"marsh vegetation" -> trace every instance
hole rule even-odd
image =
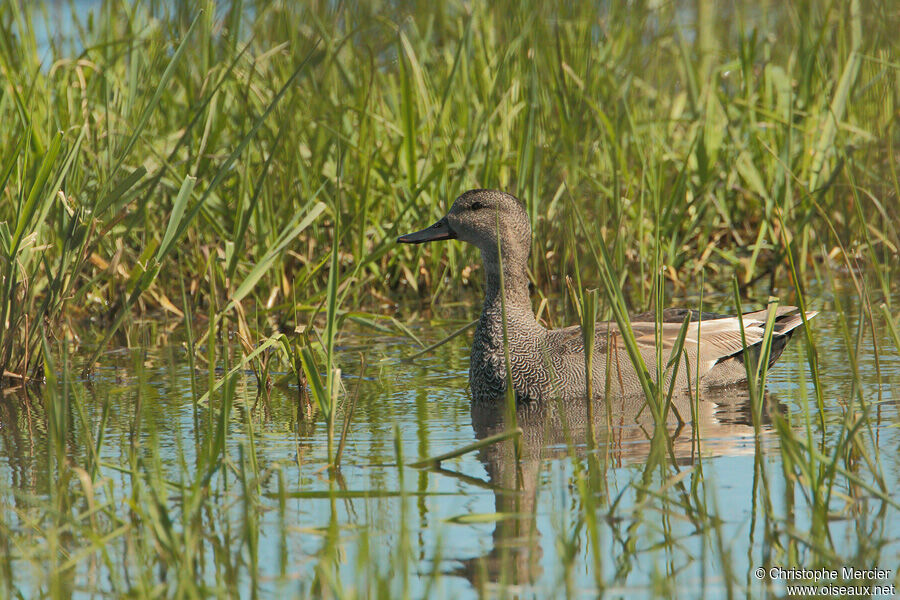
[[[756,568],[888,568],[897,582],[900,360],[899,8],[892,2],[620,2],[362,3],[119,1],[60,5],[0,0],[0,589],[9,597],[259,595],[351,597],[578,596],[781,596],[786,582],[753,576]],[[435,222],[460,192],[473,187],[504,188],[525,202],[534,232],[529,269],[539,318],[555,327],[675,305],[726,312],[765,307],[771,298],[821,313],[770,373],[760,372],[747,388],[685,400],[648,387],[645,399],[512,412],[471,410],[466,389],[469,325],[481,308],[479,256],[463,245],[397,247],[395,237]],[[495,435],[503,440],[462,455],[453,451]]]

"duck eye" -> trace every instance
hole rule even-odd
[[[473,210],[478,210],[484,208],[484,206],[480,201],[476,201],[471,204],[470,209]]]

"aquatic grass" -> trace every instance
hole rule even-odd
[[[770,301],[767,310],[767,315],[762,338],[754,348],[748,347],[744,321],[739,318],[739,327],[741,340],[743,361],[747,378],[747,384],[753,408],[752,412],[754,427],[758,433],[760,429],[764,400],[763,394],[768,368],[774,329],[775,317],[778,305],[778,301]],[[739,286],[736,278],[733,281],[733,293],[738,316],[744,313],[740,297]]]
[[[621,585],[637,574],[633,567],[651,553],[645,542],[652,541],[668,548],[676,574],[678,561],[684,559],[678,548],[691,549],[693,540],[708,546],[713,566],[728,560],[729,566],[722,565],[723,573],[727,573],[738,547],[722,527],[729,518],[717,512],[715,495],[703,505],[684,497],[688,490],[679,493],[679,485],[686,477],[693,476],[694,467],[676,464],[671,457],[671,435],[658,428],[659,433],[654,437],[646,473],[643,463],[636,471],[621,467],[603,478],[612,489],[613,499],[618,490],[638,489],[641,496],[640,504],[634,505],[629,501],[619,501],[609,510],[602,509],[607,492],[589,483],[588,468],[584,468],[583,491],[578,491],[577,502],[562,504],[571,512],[564,516],[551,513],[551,519],[561,519],[577,530],[578,536],[568,529],[559,531],[567,534],[559,538],[563,546],[558,555],[561,562],[564,552],[571,552],[576,570],[583,564],[584,555],[579,545],[589,543],[587,519],[599,519],[598,532],[599,536],[610,535],[617,541],[612,558],[603,544],[600,552],[590,560],[601,562],[601,567],[594,566],[592,574],[602,573],[604,577],[597,584],[599,589]],[[399,573],[400,564],[416,564],[409,555],[402,556],[396,542],[392,542],[388,557],[380,544],[380,533],[369,533],[371,525],[366,515],[365,536],[356,536],[351,532],[359,526],[347,527],[340,518],[341,502],[363,500],[392,492],[394,498],[400,498],[401,490],[342,490],[336,482],[334,489],[302,490],[295,495],[285,489],[261,496],[259,501],[272,506],[278,502],[296,498],[308,502],[330,503],[332,498],[336,500],[334,510],[336,527],[333,550],[327,550],[323,540],[323,552],[312,557],[316,561],[323,561],[321,585],[327,587],[336,595],[353,593],[352,582],[358,591],[370,586],[374,589],[392,582],[391,573]],[[207,591],[224,589],[238,581],[252,582],[251,564],[253,555],[246,554],[250,542],[244,537],[251,531],[243,527],[244,518],[258,518],[244,513],[253,508],[252,478],[245,441],[242,459],[240,446],[232,445],[220,477],[232,477],[230,485],[235,500],[224,503],[236,509],[229,521],[213,521],[216,537],[208,541],[225,548],[214,562],[207,558],[199,559],[205,566],[201,572],[207,574]],[[194,543],[197,534],[204,535],[207,528],[197,529],[199,524],[190,519],[185,523],[193,523],[191,531],[182,533],[178,521],[166,526],[162,508],[181,505],[181,498],[190,498],[190,493],[181,492],[170,482],[153,474],[154,465],[141,480],[142,496],[156,494],[160,501],[137,513],[148,523],[160,518],[159,528],[160,544]],[[795,544],[801,550],[809,544],[814,544],[817,551],[837,561],[840,554],[831,549],[825,533],[800,531],[785,516],[772,513],[775,543]],[[153,547],[147,547],[145,560],[148,567],[131,572],[131,577],[142,574],[147,578],[146,590],[152,589],[152,584],[158,576],[155,572],[161,560]],[[110,530],[108,534],[97,536],[96,546],[75,554],[67,564],[76,565],[86,557],[100,553],[101,541],[109,535],[115,540],[139,534]],[[173,567],[167,567],[167,581],[171,582],[171,589],[193,589],[197,582],[184,580]],[[839,487],[846,476],[853,484],[866,483],[859,474],[839,465],[833,478]],[[222,501],[210,491],[198,498],[207,514]],[[687,538],[678,538],[677,523],[696,518],[696,528],[691,528]],[[172,564],[187,564],[194,549],[186,548],[183,554],[170,554]],[[361,574],[347,564],[354,553],[368,567]],[[554,538],[543,532],[544,556],[548,553]],[[660,553],[656,553],[661,573],[672,574]],[[726,576],[724,585],[733,586],[736,593],[741,588],[732,575]],[[211,571],[216,564],[222,567],[222,579],[218,584]],[[710,473],[705,483],[715,493],[717,479]],[[783,492],[776,486],[764,494],[777,499]],[[506,582],[508,594],[515,589],[515,580],[510,577]],[[380,557],[371,564],[365,562],[365,552]],[[802,476],[794,480],[797,488],[807,486]],[[74,395],[85,393],[77,383],[71,390]],[[584,460],[575,450],[570,456],[584,465]],[[555,560],[554,573],[562,573],[562,563]],[[154,447],[151,435],[144,444],[148,450]],[[802,558],[789,559],[798,566],[806,564]],[[405,493],[409,499],[420,496],[414,490]],[[572,494],[583,485],[575,478]],[[499,520],[510,518],[508,512],[494,516]],[[409,530],[409,544],[416,544],[414,534]],[[657,582],[665,590],[667,585],[661,577]],[[433,571],[411,576],[420,579]],[[544,486],[539,493],[546,494],[549,490]],[[136,361],[134,370],[140,369],[140,361]],[[229,354],[236,354],[237,348],[232,348]],[[225,518],[213,512],[215,519]],[[148,397],[145,402],[150,405],[153,399]],[[144,463],[152,466],[145,456]],[[238,458],[245,464],[240,468]],[[211,483],[216,487],[218,477]],[[357,578],[344,574],[355,573]],[[196,571],[189,575],[196,578]],[[238,399],[234,406],[242,404]],[[779,565],[778,559],[772,564]]]
[[[88,360],[86,370],[91,369],[124,319],[130,312],[133,306],[138,299],[151,285],[159,273],[163,262],[167,257],[173,246],[177,230],[182,228],[184,215],[187,203],[194,188],[195,178],[188,176],[184,180],[174,204],[172,213],[163,238],[158,247],[154,248],[155,244],[149,245],[145,253],[148,249],[153,256],[148,256],[145,264],[140,266],[138,271],[132,273],[133,288],[130,292],[112,323]]]
[[[57,157],[61,150],[62,137],[57,135],[44,155],[26,197],[25,188],[26,184],[20,187],[15,218],[11,229],[6,221],[0,225],[0,258],[3,278],[0,290],[0,322],[3,326],[0,330],[0,377],[6,378],[8,372],[17,374],[21,380],[26,381],[31,378],[32,365],[27,363],[29,356],[33,359],[39,356],[35,333],[39,331],[43,315],[37,311],[28,310],[39,303],[33,291],[38,283],[29,281],[34,278],[34,269],[39,268],[41,262],[34,247],[37,241],[32,220],[38,212],[40,199],[45,206],[53,201],[54,194],[44,190]],[[4,188],[27,140],[31,136],[30,128],[5,161],[3,180]],[[54,279],[58,289],[62,268]],[[22,271],[26,275],[20,280]]]
[[[423,458],[407,465],[412,468],[440,468],[442,462],[449,460],[480,449],[495,443],[502,442],[509,439],[521,437],[522,433],[521,428],[514,428],[482,439],[467,446],[444,453],[440,455]]]
[[[596,333],[596,324],[598,301],[597,289],[593,289],[582,295],[580,305],[581,323],[584,341],[585,355],[586,390],[585,395],[586,411],[589,427],[589,443],[594,444],[593,424],[594,420],[593,409],[594,390],[593,385],[593,370]]]
[[[880,377],[898,340],[892,263],[899,245],[897,225],[895,9],[888,2],[770,5],[762,15],[742,4],[726,8],[702,2],[692,31],[693,4],[441,4],[384,10],[374,5],[207,2],[201,15],[191,3],[105,3],[92,20],[75,16],[73,30],[41,47],[39,14],[20,2],[0,1],[0,211],[0,354],[4,447],[34,441],[38,460],[50,460],[52,487],[18,478],[2,484],[1,574],[5,595],[223,595],[279,588],[267,575],[316,563],[293,594],[412,596],[418,580],[439,591],[440,559],[428,565],[414,527],[431,516],[431,481],[434,471],[418,473],[419,489],[345,489],[336,475],[309,474],[326,461],[358,463],[347,440],[369,398],[347,393],[339,447],[324,459],[303,447],[329,434],[292,404],[291,435],[297,438],[297,459],[276,463],[261,449],[260,408],[243,398],[246,369],[288,371],[302,391],[314,386],[334,416],[335,367],[353,368],[341,353],[342,327],[364,310],[391,334],[427,341],[402,313],[383,318],[422,299],[425,311],[463,300],[477,313],[480,274],[477,256],[461,244],[395,249],[393,238],[438,217],[461,190],[476,186],[505,188],[525,200],[534,230],[530,272],[549,324],[589,323],[582,290],[599,287],[597,313],[627,331],[628,312],[700,301],[715,310],[776,295],[794,305],[847,312],[835,321],[850,376],[846,389],[823,377],[817,325],[808,326],[796,391],[778,408],[758,384],[752,414],[763,426],[754,459],[754,512],[746,563],[807,566],[883,559],[884,523],[894,512],[877,399],[868,384]],[[599,591],[646,584],[674,593],[663,577],[641,579],[635,566],[659,559],[660,572],[674,577],[683,547],[697,541],[703,564],[722,569],[727,595],[778,592],[733,570],[742,558],[716,491],[718,458],[703,458],[701,437],[689,470],[660,425],[649,434],[647,466],[611,463],[617,449],[601,442],[585,462],[571,446],[571,503],[554,503],[561,553],[554,559],[545,534],[543,564],[577,578],[583,565]],[[186,329],[193,431],[169,431],[166,409],[136,348],[125,376],[136,372],[139,391],[121,401],[107,389],[114,346],[145,344],[156,321]],[[296,530],[278,525],[279,566],[269,568],[259,551],[271,537],[267,514],[292,522],[295,502],[326,504],[319,555],[296,554]],[[402,496],[403,539],[387,546],[360,500]],[[656,424],[666,423],[672,389],[644,386]],[[498,589],[482,564],[481,593],[529,594],[510,577]],[[95,353],[93,382],[75,381],[71,367]],[[847,514],[860,522],[847,543],[833,534]],[[559,273],[576,274],[574,302],[556,302],[567,286]],[[875,378],[862,369],[877,330]],[[43,376],[47,384],[11,394],[8,387]],[[857,294],[829,299],[849,276]],[[399,478],[398,465],[361,468]],[[692,523],[691,538],[676,536],[680,521]],[[683,364],[657,361],[656,372]],[[762,445],[773,435],[778,454]]]
[[[500,226],[500,213],[498,208],[495,213],[496,228],[495,233],[497,244],[497,255],[501,311],[501,321],[503,352],[505,372],[505,388],[504,399],[506,410],[505,416],[509,423],[510,431],[518,430],[517,416],[518,400],[514,386],[510,353],[508,329],[502,246],[502,238]],[[517,468],[518,484],[521,484],[521,468],[522,448],[519,436],[513,436],[512,440]]]
[[[302,345],[293,347],[284,334],[277,336],[282,349],[290,364],[296,369],[298,361],[302,369],[303,377],[299,383],[308,382],[310,394],[319,408],[326,422],[328,451],[332,467],[338,468],[341,453],[349,431],[349,420],[352,415],[352,407],[347,410],[339,447],[334,449],[334,439],[339,393],[342,388],[341,377],[341,370],[338,366],[335,345],[341,323],[347,317],[347,313],[339,314],[339,306],[347,294],[348,286],[342,291],[338,287],[352,278],[355,272],[345,275],[342,282],[339,257],[340,251],[338,231],[340,231],[340,210],[337,206],[334,211],[335,240],[332,245],[329,262],[327,287],[323,302],[325,313],[324,339],[320,338],[314,342],[311,336],[312,326],[304,332]],[[320,371],[324,371],[324,381]],[[305,227],[308,223],[299,224]]]
[[[583,509],[577,516],[576,529],[583,528],[587,533],[592,560],[594,582],[598,590],[602,591],[605,587],[601,532],[599,523],[602,518],[601,509],[609,503],[609,488],[606,476],[609,471],[609,439],[612,433],[608,418],[606,431],[607,443],[599,451],[593,421],[586,427],[587,469],[585,469],[577,449],[576,442],[567,419],[563,418],[561,423],[572,466],[574,483]],[[574,535],[570,538],[560,538],[564,556],[573,557],[576,553],[578,536]],[[561,415],[566,415],[561,401],[558,401],[558,409]],[[593,417],[595,411],[590,406],[585,413]],[[591,404],[595,399],[587,395],[585,402]],[[598,455],[602,451],[605,457],[602,465]],[[569,582],[567,577],[566,582],[568,587]]]
[[[662,421],[662,407],[655,401],[657,397],[656,386],[651,378],[637,345],[631,326],[624,296],[620,286],[614,275],[613,265],[605,245],[602,241],[598,245],[600,249],[599,257],[593,244],[588,240],[590,252],[601,275],[608,302],[629,358],[637,375],[647,402],[658,422]],[[581,229],[586,233],[586,226],[579,210],[569,194],[570,201]]]
[[[162,234],[166,224],[140,218],[167,214],[188,165],[205,200],[174,255],[190,280],[204,275],[198,249],[224,254],[226,288],[266,306],[276,297],[288,302],[294,282],[319,298],[327,287],[325,240],[334,234],[324,213],[290,245],[273,254],[280,225],[297,214],[290,201],[319,194],[327,204],[338,194],[338,164],[347,158],[360,167],[344,171],[346,258],[360,267],[350,296],[361,299],[367,286],[383,297],[398,285],[452,295],[470,256],[463,248],[390,250],[390,235],[436,216],[463,187],[476,184],[507,187],[527,200],[537,247],[530,266],[538,285],[586,251],[584,234],[559,235],[559,193],[563,170],[576,201],[598,227],[610,233],[610,259],[618,281],[637,280],[626,292],[628,306],[642,306],[654,281],[644,279],[653,247],[661,251],[666,280],[677,285],[703,265],[714,275],[737,267],[745,284],[778,271],[777,231],[772,226],[773,209],[803,216],[797,229],[803,269],[817,221],[807,217],[809,201],[796,188],[814,176],[835,184],[815,188],[833,214],[841,209],[831,198],[841,172],[811,132],[831,122],[837,148],[846,140],[869,148],[876,136],[858,125],[853,82],[893,78],[890,64],[869,61],[871,40],[853,41],[852,32],[831,31],[830,20],[841,8],[817,9],[808,27],[812,45],[777,45],[767,38],[738,33],[737,50],[716,60],[704,49],[705,68],[693,65],[694,51],[665,9],[614,9],[619,27],[590,32],[587,6],[576,7],[548,33],[541,8],[528,17],[480,6],[471,17],[441,19],[441,32],[427,26],[428,14],[414,14],[402,23],[367,25],[366,44],[353,44],[354,24],[367,20],[367,10],[265,7],[249,17],[236,6],[217,15],[205,13],[193,31],[186,17],[176,44],[147,29],[147,47],[153,51],[202,37],[199,73],[133,49],[120,55],[91,40],[113,38],[119,12],[111,6],[102,19],[78,31],[88,59],[118,75],[100,82],[85,65],[60,60],[49,79],[27,51],[33,37],[25,28],[22,49],[7,45],[7,73],[25,57],[35,78],[31,88],[13,87],[9,97],[34,102],[36,122],[56,108],[82,132],[78,99],[70,91],[65,102],[46,106],[30,89],[78,80],[75,90],[87,99],[102,98],[103,123],[135,123],[107,149],[90,138],[74,157],[100,166],[102,198],[92,207],[103,215],[75,281],[79,298],[108,297],[117,309],[124,299],[115,274],[118,263],[130,269],[142,255],[146,231]],[[171,306],[178,278],[163,274],[128,312]],[[138,97],[137,61],[165,72],[176,85]],[[522,18],[504,50],[477,44],[485,32]],[[649,13],[659,25],[645,47],[632,42]],[[79,176],[66,180],[66,195],[79,201],[89,182]],[[873,203],[860,202],[861,210],[844,227],[847,235],[874,210]],[[245,44],[234,30],[217,37],[210,25],[217,20],[250,34]],[[838,74],[849,73],[833,95],[827,67],[833,63]],[[316,23],[310,36],[285,25],[296,20]],[[879,176],[852,164],[853,175],[873,184]],[[111,101],[110,86],[125,85],[122,106]],[[891,112],[871,104],[876,122],[887,123]],[[674,78],[660,79],[662,65],[676,64]],[[682,76],[693,83],[680,93],[673,83]],[[399,169],[403,190],[385,175]],[[820,41],[831,36],[839,42],[832,51]],[[546,51],[535,40],[558,39]],[[884,226],[883,239],[896,239],[896,232]],[[149,15],[138,10],[132,18],[139,24]],[[305,105],[309,111],[284,110],[287,105]],[[46,148],[50,139],[40,131],[39,147]],[[787,85],[791,76],[799,77],[797,91]],[[596,45],[590,52],[579,46],[586,39]],[[398,62],[381,64],[388,54],[399,56]],[[865,19],[865,11],[857,10],[850,21]],[[733,173],[715,166],[736,163]],[[817,69],[817,53],[829,56]]]
[[[868,289],[867,278],[855,280],[858,304],[860,308],[855,340],[851,336],[840,298],[835,298],[835,305],[840,315],[838,320],[849,360],[851,385],[846,410],[843,415],[842,437],[846,436],[846,448],[842,448],[839,443],[835,451],[835,458],[840,453],[845,459],[860,460],[864,461],[876,482],[884,492],[883,469],[880,463],[880,453],[870,417],[874,407],[883,401],[883,379],[880,364],[879,332],[875,324],[875,311],[871,299],[874,293]],[[872,343],[875,349],[874,356],[877,392],[876,398],[871,402],[866,399],[859,364],[867,324],[871,333]],[[885,280],[882,273],[878,273],[876,279],[881,288],[885,290]],[[895,335],[889,312],[885,311],[888,318],[888,332]],[[868,444],[857,438],[864,432],[868,435]],[[833,274],[825,267],[826,276],[833,282]],[[875,456],[870,456],[870,448]]]
[[[894,317],[886,304],[881,304],[879,307],[883,317],[887,325],[896,351],[900,354],[900,332],[900,319]]]

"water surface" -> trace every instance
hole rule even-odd
[[[705,394],[694,410],[685,398],[675,403],[684,425],[672,413],[666,428],[657,427],[641,401],[615,400],[595,405],[596,449],[589,449],[584,406],[576,404],[520,412],[523,456],[518,468],[512,443],[499,444],[443,462],[438,470],[418,470],[397,465],[459,448],[506,428],[502,411],[472,410],[467,390],[468,338],[464,335],[412,362],[402,360],[418,350],[404,335],[351,326],[341,340],[341,358],[348,395],[359,393],[339,473],[328,473],[326,428],[315,408],[299,399],[294,383],[276,387],[260,398],[251,372],[240,373],[226,439],[226,460],[212,477],[197,531],[204,559],[192,567],[208,590],[316,595],[331,575],[344,591],[381,589],[391,596],[466,598],[505,589],[520,597],[591,596],[600,588],[611,597],[681,596],[785,593],[784,582],[754,577],[757,567],[801,565],[809,568],[842,565],[896,570],[900,551],[897,509],[860,484],[880,487],[872,472],[880,472],[887,491],[897,489],[898,477],[900,358],[887,337],[878,339],[878,362],[871,335],[863,336],[858,356],[861,390],[854,389],[839,313],[824,308],[814,322],[822,380],[825,428],[822,432],[802,334],[794,337],[770,376],[760,434],[756,434],[747,390],[736,388]],[[80,379],[74,357],[55,389],[5,394],[0,404],[0,507],[6,551],[5,590],[27,596],[48,592],[47,570],[60,576],[68,592],[117,594],[136,587],[139,577],[167,581],[170,556],[158,546],[161,533],[147,529],[148,548],[139,548],[132,539],[150,522],[147,491],[157,484],[169,495],[158,499],[177,532],[184,532],[185,495],[177,487],[196,483],[200,449],[213,438],[219,403],[195,406],[186,349],[176,342],[165,346],[109,351],[91,380]],[[808,482],[789,464],[797,459],[773,424],[772,410],[789,418],[794,437],[830,457],[847,432],[844,421],[869,409],[868,429],[837,464],[855,469],[852,477],[834,474],[827,518],[817,515]],[[69,424],[62,434],[65,460],[73,469],[90,463],[85,421],[94,439],[105,421],[95,490],[97,539],[89,537],[91,512],[83,497],[68,507],[60,487],[53,403],[62,403]],[[461,323],[430,321],[415,327],[425,344],[438,341]],[[84,482],[70,475],[62,489],[84,492]],[[193,384],[203,392],[209,372],[198,368]],[[858,316],[848,315],[847,324],[854,341]],[[55,510],[61,512],[59,531],[53,528]],[[360,379],[360,354],[367,359]]]

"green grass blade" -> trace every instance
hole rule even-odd
[[[196,181],[196,177],[186,176],[183,181],[181,187],[173,205],[172,212],[165,233],[157,251],[156,258],[157,263],[161,263],[169,253],[175,241],[177,240],[176,235],[182,224],[182,219],[190,197],[194,188]]]
[[[44,156],[34,181],[24,204],[16,216],[16,225],[12,237],[10,254],[14,256],[17,252],[22,239],[27,229],[33,229],[32,219],[37,211],[39,199],[60,151],[62,140],[62,132],[57,132],[52,141],[50,147]]]
[[[153,95],[147,105],[143,110],[124,147],[118,154],[116,161],[109,174],[110,179],[114,176],[137,142],[148,123],[151,116],[159,104],[164,92],[168,90],[178,64],[186,49],[191,46],[189,42],[193,32],[202,14],[201,10],[194,19],[172,56],[157,85]]]

